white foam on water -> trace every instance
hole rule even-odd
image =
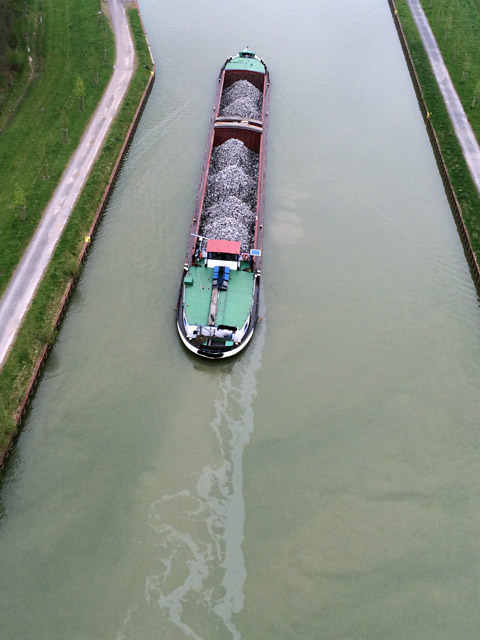
[[[206,464],[196,477],[184,476],[190,488],[181,487],[177,493],[163,495],[150,505],[147,522],[156,537],[159,571],[146,577],[143,598],[128,614],[115,640],[125,640],[136,637],[141,623],[138,618],[151,621],[152,611],[146,613],[145,608],[155,606],[161,614],[161,619],[157,620],[159,634],[167,633],[168,629],[182,632],[184,637],[199,640],[222,636],[238,640],[242,637],[235,625],[234,616],[242,610],[244,603],[244,586],[247,574],[242,548],[244,535],[245,507],[243,492],[243,455],[254,428],[253,400],[256,396],[256,375],[260,367],[265,331],[263,326],[258,329],[252,347],[226,372],[222,373],[219,381],[220,397],[215,403],[215,416],[210,425],[216,437],[219,451],[217,457],[221,462],[216,466]]]

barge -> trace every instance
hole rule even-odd
[[[269,75],[265,62],[247,48],[226,60],[219,74],[207,145],[193,218],[191,224],[177,307],[177,328],[181,339],[186,348],[199,356],[212,359],[231,357],[239,353],[251,340],[258,320],[264,220],[266,151],[270,86]]]

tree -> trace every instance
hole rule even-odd
[[[477,80],[477,82],[475,86],[472,104],[472,108],[474,108],[476,105],[477,101],[479,101],[480,99],[480,80]]]
[[[94,86],[98,86],[99,82],[99,57],[97,53],[94,48],[90,48],[89,53],[89,66],[93,74],[93,82]]]
[[[472,59],[470,54],[466,54],[464,63],[463,67],[462,78],[462,83],[463,83],[468,79],[470,72],[471,65],[471,61]]]
[[[74,96],[79,99],[80,103],[80,110],[84,112],[84,104],[86,91],[85,86],[83,79],[78,75],[75,81],[74,92]]]
[[[457,37],[454,44],[453,49],[453,60],[456,61],[458,56],[460,52],[460,46],[461,42],[460,38]]]
[[[50,178],[49,172],[48,153],[47,155],[46,145],[42,144],[40,151],[40,161],[41,165],[42,179],[45,180]]]
[[[69,141],[68,133],[69,131],[68,123],[69,124],[67,111],[65,107],[65,106],[61,109],[60,114],[60,119],[61,129],[63,133],[62,139],[63,139],[64,144],[67,144]]]
[[[26,199],[25,194],[23,188],[18,184],[14,193],[14,203],[17,208],[18,206],[20,219],[23,223],[26,219]]]
[[[103,41],[103,63],[107,63],[107,38],[106,23],[104,20]]]
[[[445,22],[445,28],[444,39],[448,39],[449,36],[452,29],[453,23],[453,19],[451,14],[449,14],[446,19]]]

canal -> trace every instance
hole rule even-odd
[[[140,2],[157,67],[156,83],[21,435],[0,485],[0,603],[2,640],[180,640],[186,638],[209,640],[470,640],[479,633],[480,434],[478,428],[478,389],[480,378],[480,313],[478,301],[426,133],[386,0],[252,1],[233,6],[217,1]],[[262,322],[247,352],[234,362],[201,362],[184,351],[175,332],[174,310],[219,68],[226,57],[248,45],[269,63],[272,84],[268,157]]]

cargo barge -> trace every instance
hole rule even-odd
[[[267,66],[253,51],[246,49],[227,59],[220,72],[202,173],[190,230],[177,307],[177,327],[181,340],[187,349],[200,356],[212,359],[231,357],[239,353],[251,340],[258,320],[264,221],[266,150],[270,84]]]

